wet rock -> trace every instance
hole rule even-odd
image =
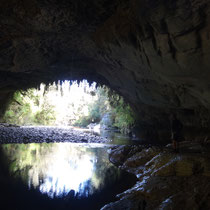
[[[119,166],[133,173],[137,176],[139,180],[134,187],[118,195],[119,200],[103,207],[102,210],[115,209],[142,209],[146,210],[157,209],[170,209],[174,210],[181,209],[210,209],[210,155],[210,147],[202,144],[187,142],[181,144],[180,153],[175,153],[170,149],[170,145],[164,148],[156,147],[144,148],[140,151],[134,152],[131,156],[127,155],[135,148],[132,146],[127,146],[125,153],[123,147],[116,147],[111,151],[110,156],[112,158],[112,162],[117,162]],[[115,157],[117,161],[113,161]],[[123,152],[119,154],[121,150]]]
[[[149,161],[153,157],[161,151],[157,148],[153,148],[144,149],[140,152],[135,153],[135,154],[130,157],[123,163],[122,168],[131,171],[130,169],[132,168],[133,173],[136,169],[136,172],[134,173],[138,174],[139,170],[138,172],[139,168],[141,171],[141,167]]]
[[[132,151],[130,146],[125,145],[127,146],[121,145],[123,146],[120,146],[113,148],[111,153],[110,154],[110,161],[116,165],[122,165],[124,161],[125,161],[128,156],[130,151]]]

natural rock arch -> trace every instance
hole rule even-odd
[[[168,139],[169,129],[169,113],[176,112],[185,125],[200,129],[208,129],[210,121],[210,102],[209,83],[210,75],[209,71],[210,63],[209,55],[210,49],[210,19],[209,0],[172,0],[168,1],[162,0],[132,0],[128,1],[120,0],[89,0],[83,1],[59,0],[33,0],[29,1],[4,0],[0,2],[0,99],[2,111],[14,90],[27,88],[36,86],[42,82],[48,83],[60,79],[81,79],[85,78],[107,85],[122,95],[133,107],[139,119],[140,133],[146,133],[145,138],[163,136],[163,130]]]

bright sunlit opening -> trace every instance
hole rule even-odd
[[[16,124],[22,126],[57,126],[61,127],[66,126],[85,128],[100,133],[100,130],[107,129],[114,129],[118,128],[125,133],[129,133],[132,126],[135,120],[130,106],[124,102],[123,98],[105,86],[97,86],[96,82],[90,83],[86,80],[80,82],[74,81],[58,81],[48,85],[41,84],[38,89],[32,88],[25,91],[16,91],[13,97],[13,100],[9,106],[3,117],[2,122]]]
[[[45,108],[50,108],[55,112],[53,113],[56,117],[54,124],[58,126],[66,126],[70,124],[74,121],[79,119],[80,116],[88,116],[89,112],[88,108],[88,104],[94,103],[98,99],[96,95],[90,94],[92,92],[96,91],[96,83],[89,84],[87,80],[83,80],[82,82],[78,83],[75,81],[71,83],[69,81],[65,81],[58,84],[52,83],[54,84],[49,87],[49,91],[46,91],[46,85],[42,84],[40,86],[40,90],[35,90],[34,95],[40,98],[38,106],[29,100],[31,104],[33,114],[38,111],[45,105],[45,104],[49,106]]]

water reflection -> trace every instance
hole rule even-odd
[[[29,189],[38,189],[41,193],[46,194],[51,198],[60,197],[74,197],[79,198],[84,197],[88,197],[97,192],[103,189],[103,187],[115,182],[120,176],[120,171],[109,162],[106,149],[99,147],[91,148],[87,146],[86,147],[74,144],[66,143],[58,143],[48,144],[42,143],[44,144],[30,144],[26,145],[22,144],[3,145],[3,150],[8,157],[11,163],[10,166],[10,172],[14,175],[21,178],[28,185]]]
[[[129,137],[131,136],[118,132],[120,131],[114,130],[100,130],[100,132],[95,132],[95,130],[87,129],[79,129],[86,133],[90,133],[94,135],[103,137],[109,140],[107,142],[108,144],[121,145],[137,145],[142,144],[142,142],[139,138],[135,137]]]

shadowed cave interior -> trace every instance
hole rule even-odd
[[[133,197],[126,198],[121,195],[121,203],[116,202],[111,206],[107,206],[103,209],[118,209],[121,204],[126,208],[145,209],[165,208],[172,202],[176,202],[172,209],[192,209],[193,204],[198,209],[208,209],[209,205],[207,201],[210,194],[202,194],[209,177],[209,152],[203,146],[204,142],[209,142],[210,134],[210,34],[210,0],[204,0],[104,0],[58,0],[33,0],[29,1],[1,0],[0,5],[0,117],[3,115],[16,90],[26,90],[30,88],[37,87],[42,83],[49,84],[59,80],[81,80],[86,79],[90,82],[94,81],[101,85],[105,85],[123,97],[133,110],[136,118],[134,131],[139,138],[149,143],[162,144],[170,143],[171,130],[170,125],[170,115],[175,113],[184,126],[184,134],[185,140],[191,142],[191,148],[183,144],[185,156],[180,156],[179,163],[173,154],[160,148],[124,147],[114,148],[111,154],[113,163],[133,173],[138,177],[143,176],[143,181],[137,186],[138,192],[133,188]],[[154,185],[166,182],[168,189],[175,189],[172,194],[162,194],[158,204],[150,200],[145,192],[140,192],[148,177],[148,188]],[[173,187],[173,183],[183,187],[186,192],[190,192],[194,200],[189,202],[181,200],[177,193],[181,190]],[[148,175],[147,171],[149,166],[159,167]],[[199,175],[205,177],[199,187]],[[142,202],[135,203],[139,194]],[[183,177],[187,178],[187,188],[184,184]],[[197,158],[196,154],[201,153],[202,157]],[[195,182],[195,189],[190,188]],[[157,197],[159,191],[154,190]],[[203,143],[199,147],[197,143]]]
[[[0,50],[0,91],[1,111],[3,112],[8,100],[15,90],[25,89],[38,86],[41,82],[48,83],[58,80],[77,79],[86,79],[106,85],[124,97],[134,110],[138,119],[137,127],[141,138],[161,140],[169,136],[169,114],[176,113],[186,127],[186,139],[204,138],[208,136],[210,95],[209,94],[209,18],[208,1],[153,1],[149,0],[135,1],[76,1],[42,1],[34,0],[29,2],[25,1],[1,1],[1,18],[0,25],[1,29]]]

